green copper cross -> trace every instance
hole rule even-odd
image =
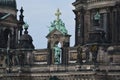
[[[59,9],[56,10],[58,11],[54,14],[57,16],[57,20],[59,20],[59,15],[60,17],[61,13]]]

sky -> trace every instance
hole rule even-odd
[[[75,0],[16,0],[17,2],[17,9],[20,10],[21,6],[23,7],[24,11],[24,21],[28,23],[29,25],[29,30],[28,28],[29,33],[32,37],[33,39],[33,43],[36,49],[47,48],[47,39],[46,37],[49,32],[49,28],[48,27],[50,26],[50,22],[51,22],[56,19],[56,16],[54,15],[57,9],[59,8],[62,14],[60,17],[65,24],[69,34],[72,35],[70,39],[70,45],[73,46],[75,41],[75,22],[74,18],[75,18],[74,14],[72,10],[74,9],[74,5],[73,7],[72,4]],[[18,14],[19,16],[19,11]]]

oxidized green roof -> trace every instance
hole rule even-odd
[[[16,0],[0,0],[0,6],[6,7],[10,7],[16,9]]]
[[[65,29],[65,24],[63,22],[59,17],[61,14],[59,10],[58,8],[57,13],[54,14],[57,16],[57,19],[52,22],[51,21],[51,26],[49,28],[49,33],[50,33],[54,30],[56,29],[62,33],[64,35],[68,34],[68,32],[66,28]]]

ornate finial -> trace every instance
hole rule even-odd
[[[27,28],[30,26],[25,22],[24,26],[23,24],[25,30]]]
[[[22,6],[20,10],[20,11],[22,15],[24,11]]]
[[[29,25],[25,22],[25,24],[23,26],[25,30],[24,33],[27,34],[28,34],[27,28],[28,30]]]
[[[59,20],[59,15],[60,17],[61,13],[59,9],[56,10],[58,11],[54,14],[57,16],[57,20]]]
[[[20,37],[22,35],[22,31],[23,31],[22,25],[24,25],[24,17],[23,13],[24,11],[22,6],[20,10],[19,20],[20,28],[19,26],[20,32]]]
[[[24,18],[23,11],[24,13],[23,7],[21,7],[20,12],[19,20],[23,26],[24,23]]]

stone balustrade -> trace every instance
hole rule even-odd
[[[88,3],[87,9],[100,8],[105,7],[114,6],[118,0],[87,0],[87,5]]]
[[[112,1],[116,1],[114,0],[87,0],[87,2],[88,4],[101,2]]]

